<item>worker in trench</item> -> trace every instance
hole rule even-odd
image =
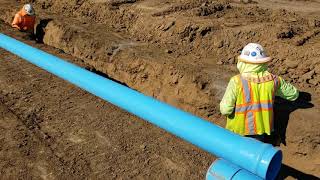
[[[227,120],[226,129],[240,135],[253,138],[266,143],[274,144],[274,132],[274,121],[273,108],[275,99],[275,95],[290,101],[294,101],[298,98],[299,94],[298,90],[292,85],[279,76],[270,73],[267,69],[267,64],[272,58],[267,56],[262,46],[255,43],[250,43],[244,47],[238,59],[237,67],[241,74],[232,77],[229,82],[226,91],[220,104],[220,110],[222,114],[227,116]]]
[[[15,14],[14,19],[12,23],[12,27],[24,32],[28,32],[30,35],[30,37],[34,37],[34,29],[36,18],[34,9],[32,5],[30,4],[25,4],[21,10]]]

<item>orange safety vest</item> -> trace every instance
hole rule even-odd
[[[272,74],[268,75],[260,78],[244,77],[240,75],[233,77],[236,81],[240,88],[237,89],[237,93],[238,95],[236,101],[235,109],[234,113],[227,117],[227,124],[226,128],[238,134],[243,135],[255,135],[266,134],[270,135],[274,128],[273,121],[273,107],[276,89],[279,87],[279,77]]]
[[[25,13],[23,9],[21,10],[16,14],[12,23],[12,26],[16,26],[15,25],[19,27],[21,31],[33,31],[35,23],[35,16],[30,16]]]

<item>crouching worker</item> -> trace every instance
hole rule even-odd
[[[31,4],[25,4],[22,9],[18,12],[16,14],[12,23],[12,27],[17,28],[18,30],[31,33],[32,35],[34,34],[35,16],[35,12]]]
[[[230,80],[223,98],[220,104],[220,110],[222,114],[227,116],[227,122],[226,129],[243,136],[254,138],[263,142],[269,143],[268,139],[274,130],[273,108],[275,97],[276,96],[292,101],[296,100],[300,94],[295,87],[289,83],[285,82],[282,78],[267,71],[267,64],[272,58],[267,57],[262,46],[255,43],[250,43],[244,47],[238,59],[237,67],[240,72],[240,74],[233,77]]]

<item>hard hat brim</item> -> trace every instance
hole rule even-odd
[[[245,58],[240,55],[239,57],[238,55],[238,60],[242,62],[254,64],[261,64],[271,61],[272,59],[271,57],[267,57],[258,59],[253,59],[255,60],[251,59]]]
[[[35,12],[33,11],[29,13],[26,11],[26,14],[32,16],[36,15],[35,14]]]

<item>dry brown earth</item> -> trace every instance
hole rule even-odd
[[[224,118],[219,115],[218,104],[230,77],[238,72],[235,68],[236,58],[243,46],[249,42],[258,42],[265,46],[270,55],[274,58],[270,65],[271,71],[280,75],[297,86],[302,92],[304,102],[292,103],[281,101],[277,102],[276,117],[282,137],[281,149],[284,153],[284,166],[280,179],[312,179],[320,176],[320,123],[319,119],[320,91],[320,12],[320,1],[282,1],[172,0],[163,1],[153,0],[104,0],[72,1],[34,0],[39,20],[38,30],[44,30],[43,44],[35,44],[25,38],[23,34],[11,30],[5,23],[10,23],[14,14],[26,1],[1,0],[0,4],[1,31],[52,53],[66,58],[100,74],[106,75],[137,90],[202,117],[219,125],[224,125]],[[193,179],[203,178],[206,168],[214,158],[160,130],[151,126],[88,94],[51,76],[40,70],[1,50],[1,57],[6,59],[1,66],[1,99],[2,125],[5,130],[1,142],[3,146],[15,152],[8,155],[8,150],[0,149],[0,158],[5,158],[6,165],[0,164],[0,175],[51,178],[62,178],[71,173],[73,178],[86,177],[136,178]],[[120,149],[110,149],[100,146],[99,142],[106,137],[118,145]],[[28,145],[19,148],[20,141],[27,141]],[[8,117],[13,121],[13,125],[7,125]],[[56,168],[59,162],[62,168]],[[113,117],[118,117],[116,123]],[[23,151],[33,151],[28,154]]]

